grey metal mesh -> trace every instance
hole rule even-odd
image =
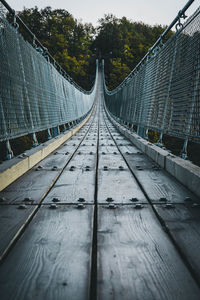
[[[189,139],[200,143],[200,7],[187,21],[182,28],[167,41],[158,52],[149,58],[138,70],[131,73],[118,88],[109,92],[105,85],[105,100],[108,110],[117,117],[125,121],[147,129],[151,129],[174,136]]]
[[[96,86],[96,82],[91,92],[86,92],[70,82],[61,75],[52,64],[47,61],[41,54],[27,42],[23,38],[14,27],[10,25],[0,12],[0,141],[6,140],[60,125],[78,119],[87,113],[91,108],[94,101]]]

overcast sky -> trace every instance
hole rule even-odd
[[[8,4],[14,9],[18,11],[23,9],[23,7],[30,8],[36,6],[43,8],[47,6],[51,6],[52,8],[57,9],[55,8],[66,9],[70,13],[77,19],[83,22],[90,22],[96,26],[99,18],[103,17],[104,14],[113,13],[116,17],[120,17],[124,16],[134,21],[142,21],[145,23],[153,25],[156,24],[169,25],[176,15],[177,15],[178,11],[182,9],[188,0],[97,0],[99,1],[93,0],[7,0]],[[186,15],[189,15],[197,9],[200,5],[200,0],[195,0],[194,2],[188,10]]]

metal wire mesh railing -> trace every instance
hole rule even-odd
[[[96,90],[96,81],[91,91],[87,92],[76,85],[67,75],[63,76],[57,69],[57,65],[51,63],[41,47],[34,48],[33,46],[24,40],[17,30],[18,26],[17,21],[13,26],[7,22],[4,14],[0,12],[0,141],[4,141],[28,134],[65,124],[82,117],[89,112],[93,104]]]
[[[185,139],[185,141],[191,140],[196,142],[200,142],[200,7],[184,24],[178,23],[179,29],[164,45],[161,38],[154,48],[148,53],[142,61],[115,90],[109,91],[104,84],[105,102],[108,110],[117,118],[131,125],[137,125],[137,133],[144,136],[146,131],[150,129],[161,133],[161,140],[163,133]]]

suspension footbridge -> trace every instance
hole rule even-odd
[[[97,62],[96,77],[93,89],[87,93],[71,79],[33,35],[33,45],[26,42],[18,32],[18,24],[24,26],[5,1],[1,1],[14,15],[13,25],[9,24],[4,15],[0,15],[0,139],[7,148],[7,160],[0,165],[0,292],[2,300],[13,299],[78,299],[82,300],[137,299],[200,299],[200,168],[186,160],[188,141],[200,143],[200,8],[184,24],[180,22],[192,1],[188,3],[143,59],[119,87],[112,91],[107,90],[104,75],[104,61]],[[14,158],[9,141],[27,134],[32,135],[34,147]],[[182,157],[177,157],[161,146],[164,133],[183,139]],[[146,135],[150,129],[160,133],[158,146],[149,142]],[[37,133],[44,130],[48,132],[48,140],[38,146]],[[165,34],[176,24],[177,32],[164,44]]]

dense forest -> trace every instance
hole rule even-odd
[[[124,17],[120,19],[112,15],[106,15],[98,21],[98,25],[95,29],[92,24],[83,24],[77,21],[68,11],[61,9],[52,10],[50,6],[40,10],[36,7],[29,9],[25,9],[17,14],[30,29],[55,58],[57,61],[78,84],[87,90],[90,89],[93,83],[95,74],[95,64],[96,58],[104,58],[107,84],[110,89],[115,88],[130,72],[141,59],[163,31],[166,28],[158,25],[154,26],[150,26],[140,22],[134,22]],[[25,38],[29,39],[26,32],[22,32]]]

